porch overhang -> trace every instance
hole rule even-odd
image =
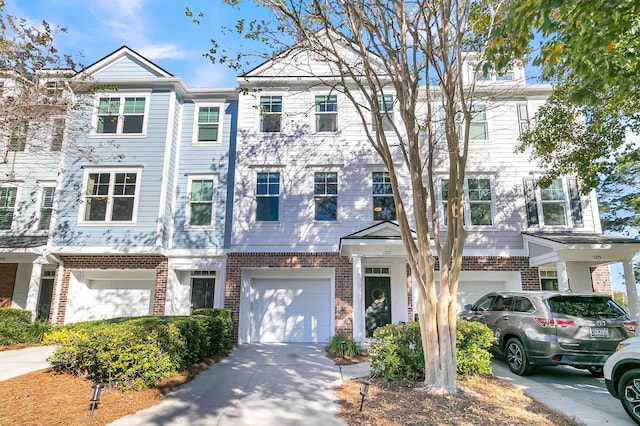
[[[535,267],[550,263],[567,262],[584,262],[596,265],[627,261],[633,258],[640,249],[640,240],[627,237],[595,233],[559,232],[545,232],[531,233],[527,232],[522,234],[525,246],[528,250],[530,266]]]
[[[341,256],[354,257],[352,256],[373,257],[405,257],[406,255],[398,224],[391,221],[384,221],[355,232],[341,238],[339,252]]]
[[[0,262],[7,263],[11,263],[30,262],[41,256],[45,253],[48,239],[48,236],[5,236],[0,239]]]

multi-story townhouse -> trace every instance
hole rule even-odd
[[[125,46],[82,70],[82,75],[91,77],[92,84],[104,89],[95,94],[93,104],[69,119],[74,120],[90,120],[87,131],[75,141],[76,150],[64,152],[50,252],[58,264],[53,295],[52,322],[58,324],[111,317],[145,315],[189,315],[192,308],[204,306],[222,306],[222,286],[225,270],[224,244],[228,220],[227,201],[228,169],[233,163],[230,141],[234,140],[237,94],[235,89],[189,89],[182,81]]]
[[[387,170],[366,139],[360,119],[349,99],[333,87],[332,71],[311,55],[291,50],[239,77],[238,132],[234,195],[234,223],[227,263],[225,306],[237,313],[239,342],[288,341],[325,341],[333,335],[345,333],[361,341],[381,324],[412,320],[417,294],[408,269],[397,225]],[[608,262],[625,261],[629,266],[626,279],[631,281],[630,260],[638,249],[638,241],[602,235],[594,191],[582,196],[574,177],[556,178],[549,188],[536,188],[533,180],[542,173],[526,154],[514,153],[520,131],[550,93],[551,85],[526,85],[524,69],[518,67],[503,75],[475,75],[469,63],[468,82],[476,78],[478,100],[471,129],[470,151],[465,186],[465,226],[468,232],[458,295],[459,305],[470,303],[489,290],[561,290],[611,292]],[[436,167],[438,210],[443,213],[448,185],[446,166]],[[393,95],[389,94],[379,100],[381,111],[388,111],[389,120],[398,120]],[[406,178],[406,171],[401,166],[398,172]]]

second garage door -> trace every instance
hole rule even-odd
[[[326,279],[254,279],[252,283],[251,302],[250,336],[252,342],[309,342],[322,343],[328,341],[331,336],[331,324],[332,318],[331,305],[331,288],[330,281]]]

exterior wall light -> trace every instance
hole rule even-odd
[[[92,395],[90,399],[90,410],[89,419],[91,419],[93,415],[95,408],[97,408],[100,397],[101,390],[103,386],[102,384],[94,384],[92,387]]]
[[[365,380],[360,383],[360,394],[362,398],[361,399],[360,410],[358,411],[362,411],[364,400],[365,398],[368,394],[369,387],[371,383],[370,382]]]

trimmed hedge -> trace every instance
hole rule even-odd
[[[45,338],[45,343],[58,345],[49,360],[60,371],[77,375],[85,375],[91,380],[122,389],[142,389],[155,386],[158,382],[206,358],[217,354],[231,344],[232,322],[229,315],[223,314],[217,316],[195,315],[187,317],[155,317],[121,318],[72,324],[55,328]]]
[[[374,330],[374,337],[378,340],[372,344],[369,351],[371,359],[371,373],[375,376],[380,376],[390,379],[406,379],[418,381],[424,380],[424,356],[420,332],[419,322],[413,322],[406,324],[391,324]],[[494,339],[493,334],[485,324],[458,319],[457,323],[456,336],[456,358],[457,376],[476,374],[491,374],[490,362],[491,356],[489,349]]]
[[[0,346],[6,346],[25,343],[40,343],[44,335],[51,327],[44,321],[36,321],[32,323],[31,318],[31,312],[27,310],[7,308],[0,308]]]

